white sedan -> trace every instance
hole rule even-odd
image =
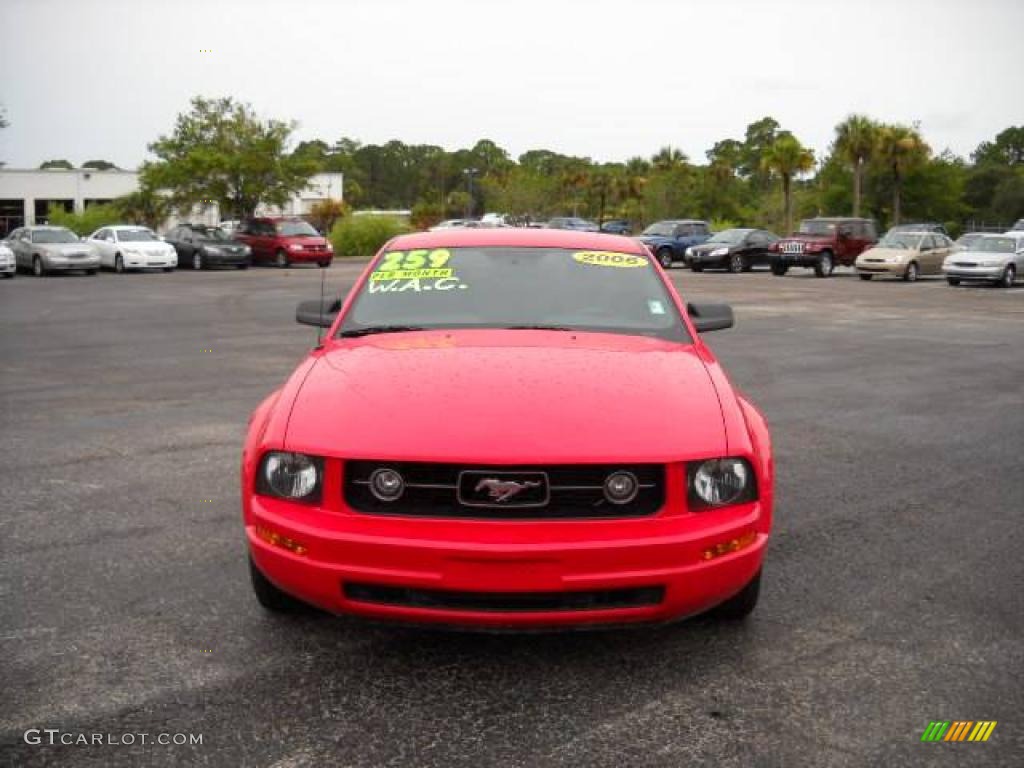
[[[87,242],[99,254],[101,267],[110,268],[119,273],[132,269],[160,268],[167,272],[172,271],[177,265],[177,255],[173,246],[163,241],[151,230],[145,227],[130,225],[120,225],[101,228],[87,238]]]

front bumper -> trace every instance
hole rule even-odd
[[[821,256],[821,252],[817,252],[809,253],[806,252],[802,253],[773,253],[771,258],[772,262],[784,265],[788,267],[813,267],[817,265]]]
[[[65,271],[100,270],[100,260],[97,255],[96,257],[92,257],[73,259],[64,258],[60,259],[49,257],[43,260],[47,270],[52,272]]]
[[[178,263],[176,254],[158,255],[136,254],[123,254],[122,257],[125,268],[130,269],[171,268],[176,267]]]
[[[907,271],[907,263],[885,262],[858,262],[854,264],[856,269],[859,273],[870,274],[901,276]]]
[[[242,264],[248,264],[252,254],[243,252],[234,253],[222,251],[218,253],[204,253],[203,258],[207,265],[212,266],[236,266]]]
[[[722,267],[726,266],[730,258],[730,254],[712,256],[708,253],[691,253],[686,258],[687,265],[695,265],[705,267]]]
[[[10,260],[9,262],[0,263],[0,274],[5,274],[12,273],[16,272],[16,264],[14,260]]]
[[[947,277],[957,278],[963,281],[975,281],[996,282],[1001,280],[1005,267],[1001,266],[989,267],[962,267],[952,266],[950,267],[943,267],[943,274]]]
[[[255,495],[248,502],[246,533],[255,565],[284,592],[329,611],[378,619],[463,626],[525,628],[663,622],[700,613],[738,593],[760,569],[768,537],[760,502],[701,514],[659,515],[643,519],[587,521],[499,521],[392,518],[353,513],[340,514],[314,508],[296,510],[294,505]],[[549,610],[480,608],[491,596],[519,593],[526,602],[541,595],[647,589],[661,594],[655,603],[625,607],[580,607]],[[466,607],[444,608],[371,601],[356,594],[366,585],[390,591],[415,590],[459,594]],[[706,560],[705,549],[746,535],[745,548]],[[266,539],[267,530],[301,545],[306,550],[300,555]]]
[[[287,249],[289,261],[292,263],[320,263],[325,262],[330,263],[334,257],[333,251],[304,249],[300,251]]]

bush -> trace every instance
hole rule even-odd
[[[398,235],[411,231],[408,225],[396,218],[388,216],[366,215],[368,216],[349,216],[337,222],[330,232],[330,240],[337,256],[369,256],[375,254],[385,242]]]
[[[64,210],[63,207],[51,205],[47,213],[48,224],[66,227],[80,236],[88,235],[103,227],[119,223],[122,219],[120,211],[114,204],[97,204],[88,207],[81,213],[70,213]]]
[[[422,201],[415,204],[411,211],[411,222],[413,227],[417,230],[426,230],[440,222],[444,217],[444,208],[439,204],[423,202]]]

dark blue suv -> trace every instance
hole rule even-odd
[[[648,247],[664,268],[669,269],[675,261],[685,261],[685,252],[688,247],[704,243],[712,235],[710,225],[704,220],[664,220],[652,224],[643,231],[639,238]]]

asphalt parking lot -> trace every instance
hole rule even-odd
[[[776,524],[759,608],[745,625],[722,625],[703,619],[652,629],[545,635],[481,635],[371,626],[319,614],[279,619],[263,614],[250,593],[239,512],[238,459],[247,416],[313,344],[315,331],[292,322],[297,301],[318,296],[320,272],[312,268],[35,279],[0,281],[0,436],[3,473],[0,578],[0,762],[7,765],[554,766],[1021,765],[1024,742],[1024,289],[949,288],[942,280],[861,282],[848,272],[823,281],[800,269],[787,276],[671,273],[687,298],[730,301],[738,327],[707,337],[738,385],[765,411],[773,430],[778,476]],[[203,734],[197,746],[34,746],[22,734],[33,728],[92,734],[169,733]],[[920,743],[930,720],[997,720],[988,743]],[[348,289],[361,264],[335,264],[326,275],[335,291]]]

